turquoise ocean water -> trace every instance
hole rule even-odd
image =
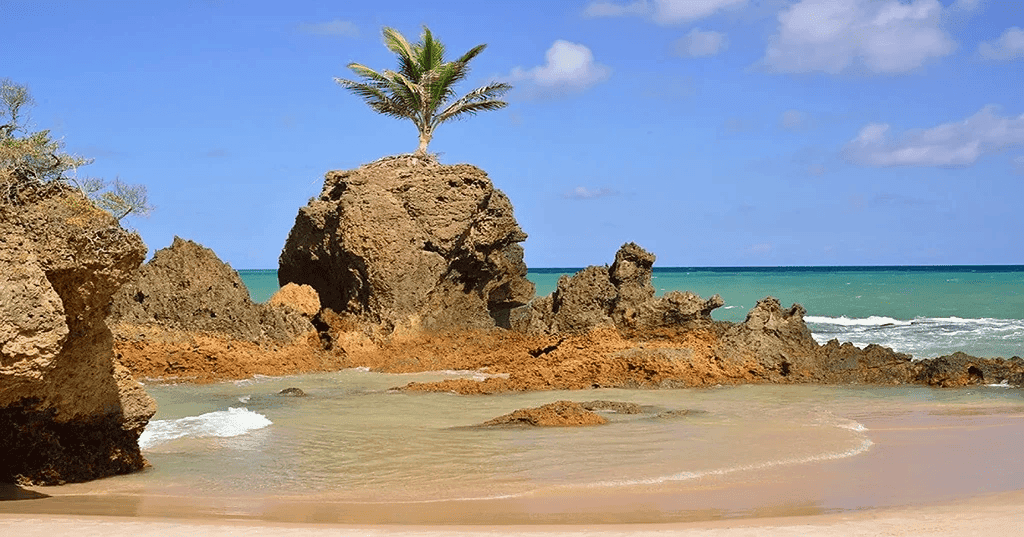
[[[979,356],[1024,356],[1024,265],[1010,266],[812,267],[696,268],[654,268],[653,284],[658,295],[671,291],[691,291],[706,298],[719,293],[726,304],[712,313],[716,320],[741,321],[760,298],[775,296],[786,306],[797,302],[806,308],[808,325],[820,343],[835,338],[862,346],[875,342],[923,359],[960,351]],[[255,301],[264,301],[278,288],[275,270],[241,270],[240,274]],[[538,297],[551,294],[560,276],[580,270],[572,268],[530,269],[528,276],[536,285]]]

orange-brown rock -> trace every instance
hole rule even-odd
[[[749,383],[919,383],[944,386],[1024,381],[1024,364],[1019,360],[983,360],[961,356],[919,361],[876,345],[862,349],[833,341],[823,346],[816,343],[803,320],[804,310],[798,304],[785,308],[771,296],[757,303],[742,323],[713,321],[711,311],[724,303],[717,295],[707,300],[688,292],[674,292],[655,298],[650,280],[654,256],[632,243],[619,250],[611,267],[590,267],[561,281],[554,295],[538,299],[510,313],[511,330],[490,327],[429,329],[418,323],[380,324],[362,313],[324,308],[310,318],[313,291],[306,287],[287,284],[269,306],[251,304],[236,274],[206,250],[194,245],[177,249],[193,253],[172,264],[178,272],[200,265],[202,275],[219,274],[213,282],[199,277],[199,286],[165,271],[158,280],[179,278],[162,299],[149,300],[162,294],[143,290],[143,302],[168,303],[175,307],[152,310],[150,325],[118,325],[117,352],[137,375],[200,381],[364,367],[382,372],[401,373],[437,370],[469,370],[487,373],[484,381],[462,378],[403,386],[409,391],[447,391],[466,394],[605,387],[650,388]],[[301,337],[267,338],[291,323],[306,327]],[[222,318],[232,319],[239,329],[229,333],[220,328]],[[277,308],[272,317],[255,306]],[[205,299],[210,295],[230,297],[226,301]],[[138,291],[128,290],[121,297],[138,297]],[[183,290],[193,289],[191,298],[180,296]],[[184,312],[183,320],[173,318],[176,310]],[[170,259],[159,251],[155,259]]]
[[[583,426],[602,425],[608,423],[607,419],[593,412],[586,409],[579,403],[564,400],[534,408],[520,409],[508,414],[494,418],[483,423],[483,427],[524,425],[531,426]]]
[[[286,343],[276,343],[272,341],[250,342],[211,332],[195,333],[161,328],[157,326],[132,326],[130,333],[125,325],[119,325],[115,348],[118,359],[138,377],[151,381],[183,381],[200,383],[250,378],[254,375],[276,376],[312,372],[340,370],[346,367],[343,356],[322,352],[318,336],[314,331]]]
[[[267,304],[254,304],[236,271],[219,259],[214,252],[196,243],[175,237],[173,245],[157,252],[114,297],[110,321],[115,334],[115,349],[121,362],[141,377],[194,381],[199,382],[250,377],[255,374],[276,375],[338,369],[338,357],[324,352],[313,319],[319,309],[319,298],[309,286],[285,286]]]
[[[318,295],[314,289],[307,285],[299,285],[292,283],[288,283],[282,287],[269,298],[268,304],[275,306],[284,306],[295,310],[310,318],[314,317],[320,311],[321,307]]]
[[[146,248],[137,234],[125,232],[109,214],[94,207],[79,191],[54,181],[46,185],[22,186],[17,199],[0,201],[0,482],[47,484],[82,481],[139,470],[146,464],[137,442],[156,405],[114,357],[110,331],[104,321],[113,295],[145,258]]]

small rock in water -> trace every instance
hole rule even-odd
[[[641,408],[638,404],[626,402],[598,400],[580,403],[585,410],[592,411],[602,411],[613,412],[623,414],[638,414],[642,412]]]
[[[482,427],[519,425],[534,426],[578,426],[601,425],[608,423],[606,419],[592,412],[585,409],[578,403],[570,401],[559,401],[534,408],[520,409],[510,414],[503,415],[483,423]]]
[[[304,391],[299,388],[294,387],[290,387],[280,391],[277,395],[284,396],[299,397],[303,397],[307,395]]]

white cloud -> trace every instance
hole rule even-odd
[[[588,189],[587,187],[579,186],[565,193],[563,197],[570,199],[593,199],[603,197],[618,195],[620,193],[613,189],[608,188]]]
[[[780,13],[778,33],[772,37],[762,62],[768,69],[779,72],[800,72],[823,71],[834,75],[852,67],[862,67],[873,73],[902,73],[918,68],[930,60],[950,54],[957,45],[941,27],[943,7],[938,0],[912,0],[909,4],[896,0],[802,0]]]
[[[654,16],[655,20],[664,24],[690,21],[707,17],[722,9],[735,8],[744,6],[748,0],[654,0],[655,7]]]
[[[983,58],[991,60],[1001,60],[1003,61],[1024,58],[1024,31],[1019,27],[1012,27],[1008,29],[996,40],[979,44],[978,51]]]
[[[299,31],[306,33],[317,35],[327,35],[349,37],[358,37],[359,33],[358,27],[353,22],[337,19],[332,21],[317,23],[303,23],[298,26]]]
[[[979,7],[983,0],[957,0],[951,7],[962,10],[969,11],[973,10]]]
[[[678,54],[691,57],[700,57],[713,56],[724,50],[728,47],[728,40],[725,34],[713,31],[703,31],[698,28],[694,28],[687,35],[675,42],[675,49]]]
[[[749,0],[636,0],[625,4],[604,0],[590,2],[583,12],[586,17],[649,16],[659,23],[668,24],[687,22],[708,17],[721,10],[738,8],[747,4]]]
[[[793,130],[798,129],[806,125],[807,117],[806,119],[806,114],[798,110],[792,109],[784,112],[781,117],[780,124],[783,128]]]
[[[1003,117],[996,114],[997,108],[990,105],[962,121],[943,124],[927,129],[911,130],[896,138],[890,136],[889,124],[869,124],[862,128],[858,136],[844,146],[844,154],[848,160],[862,165],[878,167],[901,166],[960,167],[973,165],[982,155],[1017,146],[1024,146],[1024,114],[1017,117]]]
[[[591,17],[613,17],[631,15],[643,15],[648,13],[650,8],[647,2],[643,0],[639,0],[625,5],[607,1],[601,1],[591,2],[584,10],[584,16]]]
[[[514,80],[525,80],[532,83],[543,93],[561,93],[581,91],[607,79],[611,72],[610,68],[596,62],[590,49],[583,45],[558,39],[545,53],[546,61],[544,65],[526,69],[516,66],[509,77]]]

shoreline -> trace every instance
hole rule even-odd
[[[866,420],[872,447],[858,456],[761,468],[751,472],[717,474],[689,480],[600,488],[581,486],[546,487],[523,495],[488,499],[447,499],[366,501],[330,491],[301,493],[265,492],[212,494],[201,487],[137,482],[118,478],[56,487],[0,488],[0,499],[35,498],[0,502],[0,521],[79,521],[90,526],[96,519],[109,518],[119,527],[134,521],[257,527],[309,525],[322,528],[385,527],[416,528],[487,528],[539,528],[547,525],[566,531],[597,527],[603,530],[620,526],[635,532],[647,527],[698,528],[831,526],[855,519],[862,526],[880,518],[904,518],[920,523],[932,518],[959,520],[977,516],[975,511],[994,510],[995,516],[1024,522],[1024,470],[1017,462],[1016,447],[1024,443],[1024,408],[1014,406],[1001,409],[963,409],[954,413],[919,412],[896,415],[880,414]]]
[[[10,514],[0,513],[0,525],[22,537],[49,537],[74,533],[80,536],[129,537],[179,535],[186,533],[231,536],[265,535],[276,536],[307,536],[404,535],[410,537],[492,537],[498,535],[568,535],[614,537],[637,536],[751,537],[769,534],[774,536],[813,537],[831,535],[899,535],[932,536],[981,535],[1024,535],[1024,490],[931,504],[852,511],[814,515],[764,516],[736,519],[655,524],[529,524],[513,525],[331,524],[300,522],[291,523],[234,519],[217,519]]]

